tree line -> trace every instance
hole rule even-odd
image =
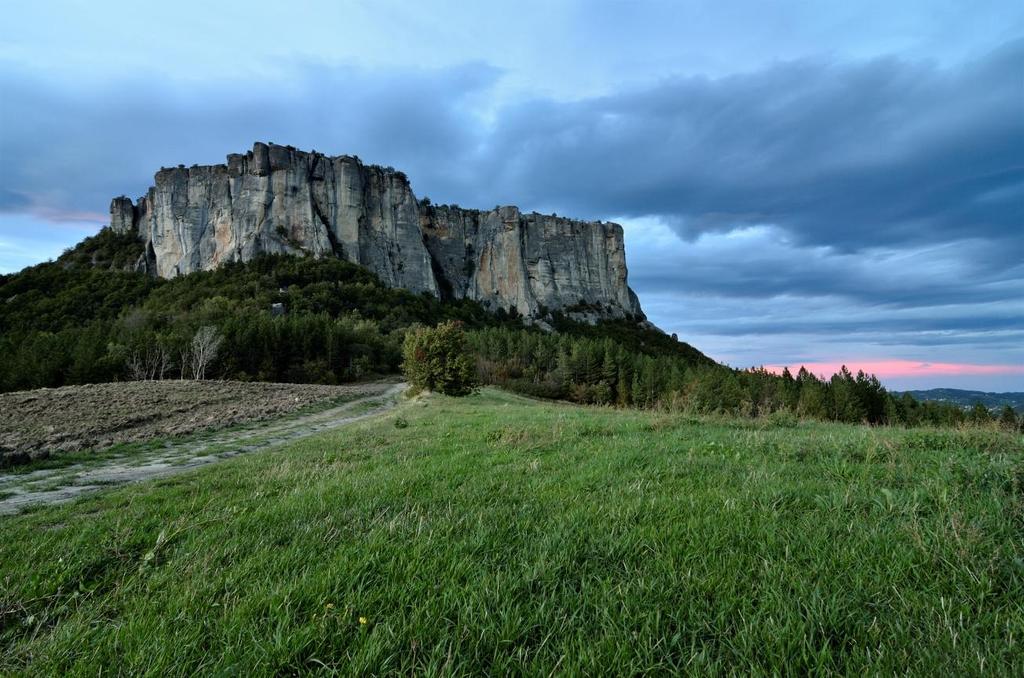
[[[332,384],[399,372],[403,361],[403,341],[408,333],[449,321],[458,321],[480,380],[529,395],[583,403],[750,416],[786,415],[844,422],[953,425],[991,417],[983,407],[966,412],[951,404],[916,401],[911,395],[890,395],[873,376],[844,370],[826,379],[806,372],[774,374],[763,369],[734,370],[717,364],[689,345],[628,319],[585,326],[555,312],[550,317],[557,333],[524,327],[514,312],[491,313],[473,301],[446,301],[385,286],[365,268],[334,258],[267,256],[165,281],[129,270],[142,253],[138,239],[104,230],[53,261],[0,278],[0,391],[133,379],[211,378]]]
[[[321,383],[337,383],[399,371],[403,334],[412,324],[431,325],[451,318],[471,327],[520,321],[506,318],[503,322],[472,301],[442,302],[434,298],[384,286],[365,268],[334,258],[266,256],[247,263],[229,263],[215,270],[164,280],[122,269],[142,253],[137,239],[104,230],[56,260],[0,278],[0,390],[5,391],[130,379],[189,378],[200,376],[249,380]]]
[[[578,403],[608,405],[709,414],[716,413],[744,416],[782,415],[850,423],[953,426],[967,422],[986,423],[994,418],[982,405],[967,412],[950,403],[918,402],[910,394],[895,395],[887,392],[875,376],[859,372],[854,374],[845,367],[829,378],[821,378],[802,368],[794,375],[787,368],[779,375],[762,368],[739,370],[674,355],[652,355],[628,348],[611,337],[576,336],[566,333],[548,334],[513,328],[484,328],[469,333],[469,343],[477,357],[480,381],[536,397],[563,399]],[[1019,424],[1012,408],[1005,408],[999,420],[1009,428]]]

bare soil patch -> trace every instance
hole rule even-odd
[[[150,381],[96,384],[0,394],[0,466],[44,458],[57,453],[104,449],[118,444],[185,435],[270,419],[298,411],[382,394],[395,385],[393,381],[338,386],[222,381]]]
[[[98,456],[55,468],[43,468],[22,473],[14,471],[0,472],[0,516],[15,514],[33,505],[64,503],[83,495],[122,485],[175,475],[240,455],[269,449],[294,440],[347,425],[379,414],[393,408],[408,385],[404,383],[365,384],[362,396],[345,399],[338,405],[336,400],[325,408],[264,421],[245,423],[227,430],[201,432],[186,438],[155,439],[156,445],[124,446],[107,457]]]

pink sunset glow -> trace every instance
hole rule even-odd
[[[809,362],[790,365],[789,369],[795,375],[801,366],[814,374],[827,377],[839,372],[843,364],[854,374],[859,370],[875,375],[881,379],[911,377],[950,376],[1015,375],[1024,375],[1024,365],[1004,365],[932,362],[892,359],[885,360],[873,359],[839,362]],[[777,373],[781,373],[785,365],[766,365],[765,369]]]

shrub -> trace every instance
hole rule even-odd
[[[763,418],[765,425],[769,428],[796,428],[799,424],[799,420],[793,412],[786,410],[778,410],[767,415]]]
[[[403,346],[403,371],[414,387],[436,391],[450,396],[461,396],[471,394],[477,386],[475,363],[460,321],[448,321],[431,328],[417,328],[407,333]]]
[[[536,382],[530,379],[521,378],[500,382],[504,388],[523,395],[537,398],[556,399],[562,399],[567,395],[564,387],[561,383],[551,380]]]

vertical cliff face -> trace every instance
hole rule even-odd
[[[456,298],[471,298],[493,307],[514,307],[525,316],[543,315],[542,311],[585,305],[598,314],[607,316],[640,315],[639,302],[628,287],[622,227],[606,222],[584,222],[537,213],[523,214],[515,207],[502,207],[488,212],[446,207],[426,206],[421,215],[421,226],[427,247],[438,269],[441,289]]]
[[[621,226],[611,223],[585,222],[538,214],[522,214],[515,206],[486,211],[419,205],[403,172],[367,165],[350,156],[331,157],[258,142],[250,153],[229,155],[226,164],[159,170],[153,187],[135,203],[122,196],[111,203],[111,228],[120,232],[137,232],[147,245],[142,268],[165,278],[213,268],[226,261],[247,261],[262,253],[300,253],[315,256],[338,256],[371,269],[385,284],[444,297],[475,299],[493,308],[514,308],[527,317],[540,317],[544,311],[586,306],[590,312],[603,317],[643,316],[637,299],[628,286]]]
[[[329,157],[285,147],[258,143],[246,155],[230,155],[226,165],[182,167],[160,170],[155,177],[155,185],[134,205],[126,198],[116,198],[112,204],[111,228],[122,231],[135,230],[149,246],[149,267],[157,276],[168,277],[213,268],[226,261],[249,260],[262,253],[301,253],[317,256],[337,255],[370,268],[388,285],[437,294],[431,262],[420,236],[418,205],[403,174],[363,165],[358,159],[349,156]]]

